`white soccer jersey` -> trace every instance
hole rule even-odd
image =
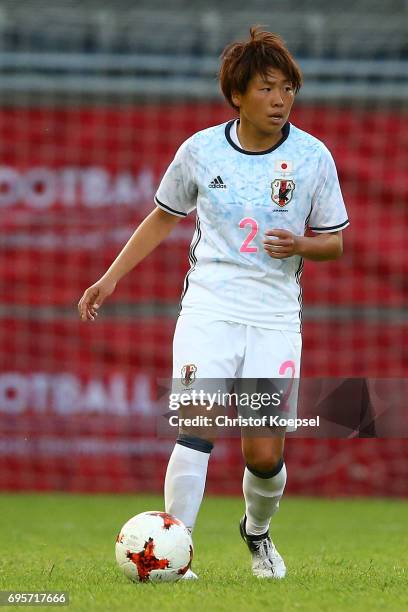
[[[272,148],[263,152],[249,152],[242,149],[231,137],[234,120],[196,133],[181,145],[161,182],[155,197],[157,206],[175,215],[184,216],[196,209],[197,215],[195,232],[191,243],[189,259],[191,267],[185,279],[180,314],[199,313],[218,319],[273,329],[300,331],[302,302],[300,280],[304,260],[299,255],[280,260],[273,259],[264,251],[262,242],[268,229],[286,229],[297,235],[304,235],[307,226],[315,232],[330,232],[344,229],[349,224],[333,158],[323,142],[289,123],[284,126],[282,139]]]

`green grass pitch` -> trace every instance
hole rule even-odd
[[[194,569],[200,576],[199,581],[170,584],[133,584],[117,568],[114,556],[115,537],[124,522],[141,511],[163,509],[162,497],[156,496],[33,494],[2,494],[0,498],[1,513],[0,546],[0,590],[69,590],[71,604],[65,610],[91,612],[95,610],[106,612],[136,610],[149,611],[229,612],[261,610],[282,611],[305,610],[321,611],[354,610],[408,610],[407,533],[408,502],[394,500],[333,500],[286,497],[282,502],[280,512],[274,517],[272,536],[288,567],[288,575],[284,581],[259,580],[251,576],[249,554],[239,536],[238,522],[242,512],[242,502],[239,498],[207,497],[202,506],[194,535],[195,550]]]

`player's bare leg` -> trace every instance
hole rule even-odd
[[[165,511],[179,518],[192,533],[204,493],[209,459],[216,436],[216,427],[192,427],[180,426],[178,437],[167,467],[164,490],[165,494]],[[202,414],[206,407],[190,405],[183,408],[181,416],[189,418]],[[197,575],[190,568],[183,577],[184,580],[197,579]],[[212,416],[215,416],[213,408]]]
[[[243,436],[242,441],[242,449],[246,464],[243,480],[243,490],[246,506],[246,512],[240,523],[240,532],[252,555],[252,566],[253,574],[259,578],[283,578],[287,572],[283,559],[276,549],[269,535],[269,528],[271,519],[278,509],[286,482],[286,468],[283,460],[284,438],[284,432],[278,433],[274,436],[262,438]]]

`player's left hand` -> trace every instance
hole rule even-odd
[[[287,230],[281,229],[272,229],[266,231],[264,241],[263,239],[264,249],[269,256],[275,259],[282,259],[298,254],[299,239],[300,237]]]

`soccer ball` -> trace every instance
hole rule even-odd
[[[182,522],[172,515],[158,511],[149,511],[134,516],[125,523],[117,537],[115,550],[117,563],[127,577],[136,582],[174,582],[180,579],[190,567],[193,556],[193,545],[190,533]]]

